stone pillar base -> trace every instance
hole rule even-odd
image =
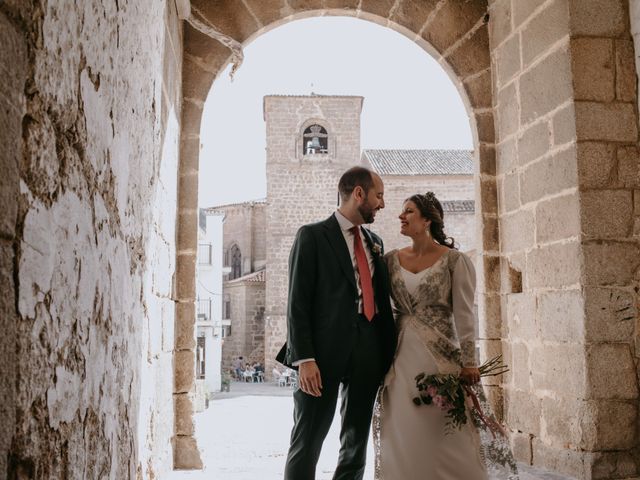
[[[190,436],[180,436],[174,436],[172,440],[173,445],[174,467],[175,470],[203,470],[203,465],[197,443],[194,437]]]

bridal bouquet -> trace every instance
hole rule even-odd
[[[415,377],[417,387],[419,394],[412,401],[417,405],[435,405],[446,413],[448,420],[446,426],[449,433],[454,429],[461,429],[467,422],[465,402],[466,396],[470,397],[473,403],[475,412],[479,418],[491,431],[495,435],[495,431],[502,432],[502,428],[492,419],[487,419],[482,411],[476,394],[470,385],[465,384],[457,374],[440,374],[428,375],[421,373]],[[507,366],[502,363],[502,356],[498,355],[479,366],[480,377],[488,377],[500,375],[508,371]]]

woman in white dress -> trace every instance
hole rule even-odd
[[[374,430],[376,453],[376,480],[484,480],[500,478],[517,479],[515,464],[505,438],[494,437],[477,415],[467,408],[469,422],[460,429],[446,432],[447,414],[434,405],[417,405],[412,401],[418,394],[415,377],[419,374],[458,374],[469,385],[478,384],[480,377],[475,354],[475,318],[474,311],[475,273],[473,263],[466,255],[454,249],[453,239],[445,237],[442,206],[433,193],[415,195],[406,200],[400,215],[401,233],[412,239],[412,245],[386,254],[398,333],[398,346],[394,362],[379,393],[374,420]],[[484,413],[489,415],[480,385],[473,388],[482,401]]]

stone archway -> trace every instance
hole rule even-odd
[[[496,404],[504,405],[504,416],[512,429],[513,446],[519,459],[581,478],[624,479],[640,474],[639,390],[640,368],[640,327],[638,321],[640,254],[640,193],[637,82],[627,0],[547,0],[543,2],[430,0],[248,0],[242,1],[192,2],[209,24],[237,45],[285,22],[312,15],[343,15],[368,20],[399,31],[431,53],[449,73],[465,101],[474,126],[480,217],[478,234],[484,262],[479,272],[483,347],[490,354],[503,351],[512,369],[501,388],[494,388]],[[174,465],[178,468],[198,468],[200,463],[195,443],[188,394],[193,382],[193,312],[196,241],[199,126],[205,98],[215,78],[229,61],[230,49],[185,25],[184,38],[182,131],[180,153],[177,248]]]
[[[482,327],[484,344],[492,353],[500,350],[499,257],[494,137],[487,5],[485,1],[471,2],[438,1],[420,2],[329,2],[301,2],[295,7],[291,3],[249,1],[240,3],[222,2],[213,4],[197,1],[192,4],[200,22],[210,25],[216,31],[240,43],[246,43],[268,30],[294,20],[310,16],[337,15],[355,17],[389,27],[410,38],[432,55],[448,73],[459,90],[471,119],[475,150],[480,212],[479,244],[483,254],[483,266],[480,270],[481,308],[491,313],[480,315],[492,321]],[[193,434],[192,407],[189,396],[194,380],[194,316],[198,170],[200,137],[200,123],[205,101],[214,79],[229,63],[231,50],[185,23],[183,75],[183,103],[178,200],[176,304],[176,337],[174,369],[174,409],[175,413],[174,468],[202,468]]]

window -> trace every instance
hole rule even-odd
[[[225,264],[231,268],[228,279],[232,280],[241,276],[242,268],[242,262],[241,253],[239,248],[237,244],[233,244],[227,251],[225,257]]]
[[[326,129],[320,125],[314,124],[305,129],[303,133],[302,145],[303,151],[303,155],[320,154],[328,154],[328,135]]]
[[[222,328],[222,338],[228,337],[231,336],[231,325],[223,325]]]
[[[223,314],[223,319],[230,319],[231,317],[231,301],[229,293],[224,295]]]
[[[198,265],[212,265],[212,244],[199,244],[198,251]]]
[[[203,336],[197,336],[196,357],[196,379],[205,379],[205,354],[206,338]]]

